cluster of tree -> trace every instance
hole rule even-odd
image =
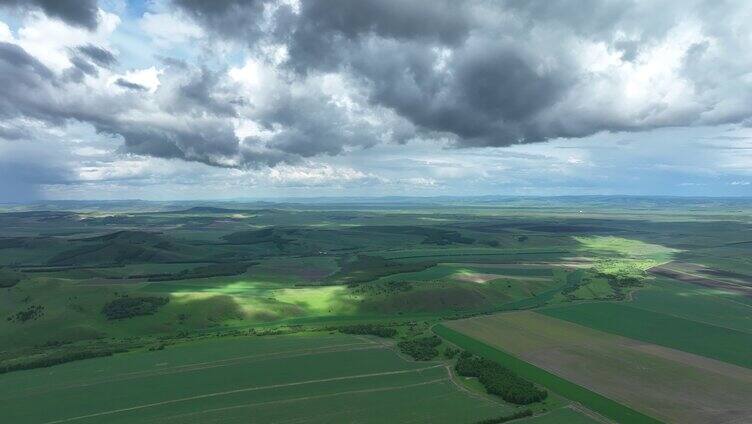
[[[449,359],[451,359],[455,357],[459,352],[459,349],[455,349],[451,347],[447,346],[444,352],[444,356]]]
[[[12,315],[7,318],[7,321],[24,322],[31,320],[35,320],[39,318],[44,315],[44,311],[45,307],[42,305],[31,305],[27,307],[27,308]]]
[[[409,281],[387,281],[384,285],[386,292],[389,293],[407,292],[413,289],[413,283]]]
[[[475,422],[477,424],[496,424],[503,423],[517,419],[533,416],[533,411],[529,409],[524,409],[526,410],[516,412],[512,414],[503,416],[496,417]]]
[[[462,352],[454,369],[460,376],[475,377],[482,383],[487,392],[499,396],[507,402],[525,405],[544,400],[547,396],[547,391],[539,389],[532,383],[522,378],[510,370],[493,361],[472,355],[468,352]]]
[[[348,334],[371,335],[387,338],[392,338],[397,334],[397,330],[393,328],[375,324],[358,324],[360,325],[344,326],[336,328],[342,333]]]
[[[99,357],[112,356],[113,354],[127,351],[127,349],[117,348],[107,348],[109,349],[85,350],[70,352],[66,352],[62,354],[33,359],[22,362],[6,363],[0,365],[0,374],[15,371],[48,367],[74,361]]]
[[[161,307],[169,302],[169,297],[121,297],[105,304],[101,312],[110,320],[129,318],[136,316],[153,314]]]
[[[399,349],[404,353],[419,361],[426,361],[431,360],[437,356],[439,352],[438,352],[437,348],[442,342],[440,338],[434,335],[435,336],[421,337],[410,340],[402,341],[398,343]]]
[[[234,262],[232,263],[224,263],[212,264],[191,269],[186,269],[174,274],[156,274],[148,276],[148,281],[166,281],[190,279],[206,278],[224,276],[231,276],[241,274],[246,272],[250,266],[257,264],[257,262]]]

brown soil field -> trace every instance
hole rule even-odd
[[[606,333],[529,311],[498,314],[448,322],[447,326],[489,344],[559,376],[637,410],[666,422],[681,423],[733,423],[752,422],[752,370],[691,354]]]
[[[685,264],[673,262],[648,269],[648,272],[653,275],[671,278],[680,281],[707,287],[726,290],[742,294],[752,298],[752,283],[730,278],[723,280],[706,276],[707,275],[714,275],[717,277],[728,277],[725,272],[697,266],[693,264]]]

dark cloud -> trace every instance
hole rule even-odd
[[[83,46],[79,46],[76,50],[86,56],[100,66],[105,67],[109,67],[115,64],[117,60],[113,53],[106,49],[92,44],[88,44]]]
[[[0,43],[0,118],[26,117],[61,126],[72,120],[90,123],[97,131],[122,137],[124,152],[234,167],[272,165],[320,155],[333,155],[386,142],[402,143],[412,139],[449,140],[459,147],[501,146],[591,135],[603,131],[641,131],[661,127],[752,122],[751,87],[742,76],[750,72],[749,39],[732,25],[721,25],[723,15],[734,19],[736,5],[707,6],[701,2],[637,2],[586,0],[576,7],[563,0],[452,1],[448,0],[305,0],[294,6],[271,0],[172,0],[175,12],[200,24],[210,36],[198,49],[201,63],[160,57],[159,87],[147,87],[116,75],[107,81],[129,90],[107,90],[90,83],[97,74],[113,75],[116,56],[100,46],[87,44],[68,51],[72,66],[57,75],[18,46]],[[231,40],[231,52],[240,44],[252,65],[243,76],[228,74],[228,60],[210,49],[220,40]],[[633,78],[646,63],[651,66],[647,82]],[[668,65],[659,62],[663,58],[680,57]],[[286,52],[283,60],[269,51]],[[650,52],[663,55],[658,59],[647,57]]]
[[[422,132],[444,134],[456,138],[459,145],[505,145],[528,141],[539,141],[553,136],[535,125],[534,120],[538,112],[556,102],[576,80],[563,65],[555,65],[541,72],[542,60],[516,40],[485,28],[476,2],[394,1],[352,1],[303,1],[297,13],[284,6],[275,11],[272,40],[287,44],[290,60],[285,64],[301,76],[314,72],[337,72],[350,73],[370,88],[370,102],[377,106],[389,108],[416,125]],[[176,3],[213,34],[238,40],[254,46],[259,36],[250,37],[231,23],[237,16],[258,17],[259,2],[224,1],[216,4],[180,1]],[[348,143],[333,129],[320,131],[326,124],[310,125],[309,114],[296,113],[296,121],[286,123],[288,130],[280,132],[279,146],[295,146],[295,151],[304,154],[320,151],[334,153]],[[443,59],[443,68],[436,66]],[[442,51],[449,54],[441,59]]]
[[[234,134],[232,126],[227,121],[195,117],[187,121],[180,117],[152,122],[146,119],[135,121],[123,118],[128,111],[141,108],[140,99],[129,95],[99,97],[92,94],[86,96],[69,94],[60,99],[58,90],[71,90],[81,88],[80,81],[72,81],[64,74],[60,78],[21,48],[13,44],[0,43],[0,118],[27,117],[62,126],[68,119],[89,123],[100,132],[122,136],[124,140],[124,152],[168,158],[177,158],[221,166],[234,156],[240,155],[240,141]]]
[[[69,49],[69,59],[73,67],[69,68],[64,71],[63,80],[81,83],[85,75],[95,77],[99,75],[98,67],[108,68],[117,62],[113,54],[106,49],[90,44],[82,46],[73,49]]]
[[[50,114],[50,109],[55,107],[53,105],[45,104],[45,100],[49,100],[49,91],[55,83],[55,76],[52,71],[20,47],[15,44],[0,42],[0,118],[11,118],[22,116],[54,120],[54,114]]]
[[[122,78],[118,78],[115,82],[116,85],[132,90],[141,91],[146,91],[149,89],[148,88],[140,84],[134,83],[126,80]]]
[[[98,75],[98,71],[96,67],[84,58],[77,56],[73,56],[70,60],[74,68],[70,70],[80,71],[80,74],[84,74],[94,76]],[[73,78],[77,81],[80,81],[80,77],[78,78]]]
[[[97,17],[98,9],[97,0],[0,0],[0,6],[11,7],[25,10],[39,8],[47,15],[51,17],[58,18],[71,25],[83,27],[91,30],[97,28]]]
[[[216,94],[221,94],[220,79],[220,73],[211,70],[205,67],[201,67],[197,72],[188,72],[189,78],[179,84],[175,92],[176,98],[171,99],[169,104],[166,107],[184,111],[189,110],[200,113],[208,113],[217,116],[236,117],[237,115],[232,100],[227,98],[218,99]]]
[[[212,33],[224,37],[243,39],[247,42],[258,39],[263,33],[261,26],[263,18],[265,4],[272,4],[265,0],[218,0],[214,1],[194,0],[172,0],[174,5],[205,26],[212,29]]]
[[[587,0],[576,7],[564,0],[453,1],[380,1],[314,0],[301,2],[298,10],[271,2],[224,1],[219,2],[175,1],[178,6],[213,35],[234,40],[254,48],[268,42],[286,45],[289,58],[284,66],[301,76],[335,72],[358,80],[369,90],[368,99],[376,107],[388,108],[415,125],[422,135],[454,138],[458,146],[505,146],[516,143],[535,142],[561,137],[584,137],[603,131],[640,131],[659,127],[703,123],[750,122],[750,108],[738,103],[734,110],[720,109],[716,115],[706,113],[725,97],[717,88],[726,81],[719,74],[733,74],[732,66],[711,75],[705,70],[722,65],[709,63],[707,42],[698,43],[687,51],[683,71],[691,87],[704,94],[706,104],[692,107],[656,100],[628,110],[617,101],[621,88],[612,75],[593,73],[581,65],[582,43],[601,43],[607,50],[618,53],[625,62],[637,62],[642,48],[651,48],[666,39],[685,20],[709,18],[699,28],[739,42],[739,34],[716,28],[732,7],[694,2],[636,2]],[[291,124],[283,145],[303,146],[299,140],[320,137],[314,126]],[[271,29],[265,33],[257,31],[264,25]],[[341,138],[328,136],[327,142]],[[600,91],[591,89],[600,83]],[[234,25],[240,20],[247,25]],[[337,151],[328,147],[321,151]]]

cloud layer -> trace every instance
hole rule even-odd
[[[416,175],[377,177],[370,170],[353,170],[344,163],[336,170],[331,163],[381,147],[411,152],[416,145],[429,155],[447,149],[501,148],[557,140],[598,138],[600,134],[637,134],[668,128],[749,127],[752,123],[752,45],[748,23],[752,18],[749,2],[664,1],[587,1],[574,8],[570,2],[554,0],[527,1],[371,0],[270,0],[240,1],[159,0],[142,9],[126,3],[121,8],[88,1],[0,0],[0,89],[0,140],[7,146],[21,142],[44,144],[36,138],[84,125],[110,152],[111,160],[118,156],[186,161],[224,170],[250,172],[278,167],[298,176],[305,164],[320,163],[310,175],[350,181],[422,181],[419,185],[435,187],[435,177]],[[61,164],[38,165],[64,180]]]

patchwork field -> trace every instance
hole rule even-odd
[[[588,303],[541,309],[541,314],[589,327],[594,329],[708,357],[745,367],[752,368],[752,333],[677,317],[665,313],[636,308],[627,303],[602,303]]]
[[[67,364],[53,368],[17,372],[0,376],[0,408],[3,412],[3,421],[10,423],[117,423],[136,422],[191,423],[304,422],[308,423],[347,422],[417,422],[468,423],[505,414],[513,409],[497,402],[464,391],[452,381],[444,363],[407,362],[382,344],[360,337],[324,334],[210,339],[186,343],[151,352],[137,352]]]
[[[752,396],[752,370],[695,355],[602,332],[533,312],[513,312],[448,322],[448,327],[502,350],[565,379],[649,415],[665,421],[686,423],[741,422],[752,419],[752,409],[748,401]]]

